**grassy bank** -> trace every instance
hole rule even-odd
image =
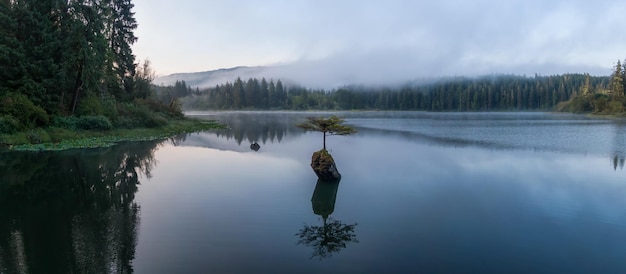
[[[33,129],[12,134],[0,134],[0,149],[18,150],[25,151],[54,150],[60,150],[76,148],[90,148],[111,146],[118,142],[127,141],[138,141],[160,139],[167,138],[182,133],[195,132],[223,128],[224,126],[214,121],[200,120],[186,118],[171,120],[166,124],[158,127],[146,128],[121,129],[101,130],[72,130],[56,127],[52,127]]]

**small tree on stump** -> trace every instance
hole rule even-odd
[[[307,117],[307,122],[297,125],[297,126],[306,130],[307,131],[318,131],[323,133],[323,149],[326,150],[326,135],[347,135],[351,134],[356,133],[356,130],[351,127],[343,125],[344,120],[334,115],[328,118],[314,117]]]

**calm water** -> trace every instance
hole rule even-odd
[[[293,126],[305,117],[329,113],[190,113],[197,117],[220,120],[230,126],[229,130],[192,134],[163,141],[121,144],[112,148],[44,153],[0,153],[0,273],[442,273],[626,273],[626,172],[623,168],[626,155],[626,123],[612,120],[590,119],[583,116],[539,113],[445,113],[401,112],[339,113],[360,132],[351,136],[331,136],[326,142],[343,177],[339,184],[318,183],[309,165],[311,154],[322,146],[321,133],[306,133]],[[261,146],[256,152],[249,147],[255,142]]]

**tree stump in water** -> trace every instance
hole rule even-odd
[[[335,181],[340,180],[341,176],[331,155],[324,149],[313,153],[312,157],[311,166],[313,170],[320,180],[325,181]]]

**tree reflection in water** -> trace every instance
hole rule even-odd
[[[249,144],[258,143],[264,145],[268,142],[272,143],[276,142],[280,143],[286,136],[296,136],[304,134],[304,130],[294,126],[305,118],[296,115],[289,115],[277,113],[256,112],[252,113],[243,113],[231,113],[223,115],[212,116],[211,119],[215,119],[228,126],[228,129],[216,131],[216,136],[228,139],[234,139],[240,146],[245,139]]]
[[[140,207],[134,201],[141,175],[149,178],[156,163],[153,153],[161,141],[122,143],[111,148],[31,153],[0,153],[0,273],[132,273],[132,261],[135,255]]]
[[[303,244],[313,248],[313,252],[311,258],[317,257],[321,260],[327,258],[340,251],[350,242],[358,243],[354,230],[357,224],[345,224],[338,220],[335,220],[329,217],[334,211],[335,204],[339,181],[333,182],[326,182],[318,180],[311,200],[314,213],[323,217],[323,226],[312,226],[305,224],[303,228],[296,234],[300,239],[297,243],[298,245]]]

